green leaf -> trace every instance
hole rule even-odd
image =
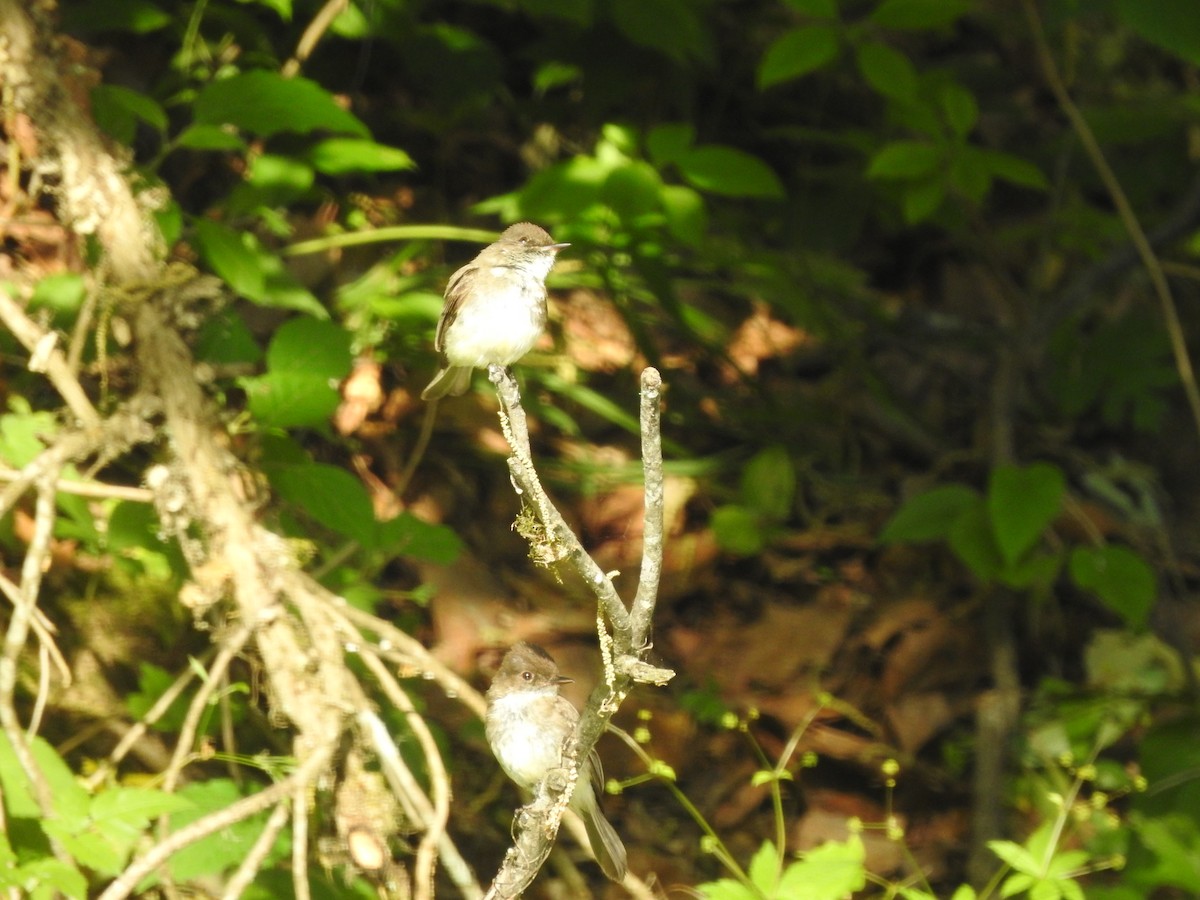
[[[1016,156],[996,150],[977,150],[979,157],[993,176],[1020,186],[1040,190],[1047,190],[1050,184],[1042,171],[1033,164]]]
[[[400,149],[380,144],[370,140],[354,138],[330,138],[319,142],[308,151],[307,158],[314,168],[326,174],[337,175],[359,172],[393,171],[414,169],[417,165],[408,154]]]
[[[144,788],[118,787],[102,791],[93,798],[90,810],[90,819],[100,827],[109,822],[121,822],[139,829],[144,828],[152,820],[165,813],[173,813],[194,806],[191,801],[182,796]]]
[[[78,312],[87,294],[87,289],[82,277],[76,274],[63,272],[45,276],[36,283],[29,305],[30,310],[45,308],[57,313],[73,315]]]
[[[893,516],[885,526],[879,539],[883,544],[900,541],[923,542],[947,538],[952,531],[954,521],[971,509],[981,508],[981,498],[978,492],[968,486],[959,484],[950,484],[932,489],[909,499]]]
[[[228,311],[224,311],[206,319],[199,329],[192,346],[196,359],[216,365],[258,364],[263,357],[263,353],[249,328],[241,317]]]
[[[663,186],[660,176],[653,166],[644,161],[636,160],[614,169],[605,181],[601,195],[604,201],[618,216],[623,222],[631,223],[641,216],[661,210],[661,193]]]
[[[761,451],[752,458],[746,466],[741,476],[741,497],[745,506],[754,511],[767,521],[781,523],[790,518],[796,490],[796,473],[790,454],[782,445],[773,445]]]
[[[689,123],[669,123],[654,127],[646,137],[646,148],[654,164],[661,167],[676,161],[695,144],[695,127]]]
[[[286,78],[274,72],[255,70],[212,82],[201,91],[194,104],[195,121],[200,124],[217,125],[232,125],[249,133],[268,137],[283,132],[307,134],[318,130],[369,138],[369,134],[362,122],[338,104],[334,97],[318,84],[301,77]]]
[[[993,529],[983,502],[963,512],[953,523],[948,539],[951,548],[977,579],[986,583],[992,581],[1003,567],[1003,561],[996,545]]]
[[[751,858],[747,868],[747,873],[750,879],[765,895],[770,896],[774,891],[779,870],[780,862],[779,855],[770,841],[765,841]]]
[[[422,560],[441,565],[450,565],[462,554],[463,543],[453,529],[444,525],[426,522],[406,512],[386,522],[378,522],[371,543],[363,545],[369,548]]]
[[[1116,544],[1102,547],[1076,547],[1070,556],[1070,574],[1075,583],[1082,588],[1094,591],[1109,608],[1121,615],[1130,626],[1140,628],[1145,626],[1157,593],[1157,585],[1154,571],[1140,555],[1128,548]]]
[[[716,542],[723,549],[736,555],[753,556],[760,552],[765,545],[767,537],[760,517],[757,512],[738,505],[723,505],[714,510],[710,522]]]
[[[938,102],[951,129],[959,138],[966,137],[976,125],[979,115],[978,105],[973,93],[956,82],[952,82],[942,86],[938,94]]]
[[[704,900],[761,900],[761,895],[757,892],[737,881],[732,879],[720,879],[720,880],[699,885],[697,889]]]
[[[1193,65],[1200,65],[1200,20],[1194,0],[1117,0],[1116,9],[1121,19],[1145,39],[1175,54]]]
[[[945,198],[945,185],[941,177],[934,177],[906,185],[903,191],[902,204],[905,222],[911,225],[924,221],[933,216],[942,205]]]
[[[337,324],[307,317],[297,317],[285,323],[277,329],[268,348],[266,362],[269,370],[298,372],[318,376],[335,384],[349,375],[353,362],[350,334]]]
[[[201,255],[213,270],[237,293],[253,301],[265,297],[266,279],[259,262],[261,254],[258,250],[258,241],[246,232],[238,232],[220,223],[207,219],[198,219],[195,224],[196,243]]]
[[[817,848],[806,853],[801,861],[792,864],[783,872],[775,897],[793,900],[841,900],[862,889],[866,885],[865,851],[863,843],[857,835],[853,835],[845,842],[829,841]]]
[[[757,77],[758,88],[762,90],[785,81],[796,79],[824,67],[837,58],[840,48],[837,29],[827,25],[810,25],[793,29],[774,41],[767,49],[759,66]]]
[[[1021,590],[1040,589],[1048,590],[1057,578],[1062,567],[1064,554],[1060,553],[1037,553],[1023,556],[1013,564],[1004,566],[997,574],[998,580],[1010,587]]]
[[[103,130],[119,142],[128,145],[134,141],[138,121],[144,122],[160,134],[165,133],[168,124],[166,113],[158,103],[146,95],[120,86],[103,84],[92,88],[91,95],[93,117]]]
[[[177,882],[190,882],[224,872],[244,860],[247,848],[253,845],[262,830],[269,812],[263,812],[228,827],[184,848],[172,855],[168,864],[172,875]],[[195,807],[174,814],[171,819],[172,831],[178,831],[204,815],[226,808],[242,798],[243,794],[233,782],[225,779],[214,779],[186,785],[179,793],[193,803]],[[269,868],[274,861],[287,854],[290,844],[286,828],[264,862],[264,868]]]
[[[349,335],[336,324],[301,316],[286,323],[276,333],[267,352],[268,372],[262,376],[240,379],[246,392],[250,410],[263,426],[281,428],[324,426],[340,402],[338,385],[349,373],[352,363]]]
[[[275,372],[251,378],[244,378],[239,382],[246,392],[250,411],[263,427],[276,428],[319,427],[327,423],[339,404],[340,398],[336,387],[330,385],[328,379],[299,372]]]
[[[868,42],[860,45],[857,49],[856,59],[859,69],[867,83],[878,93],[888,98],[903,102],[911,102],[917,95],[918,78],[916,70],[907,56],[887,44]]]
[[[280,498],[302,509],[314,520],[324,527],[362,543],[373,544],[376,520],[369,496],[358,478],[335,466],[317,463],[266,468],[273,488]]]
[[[226,126],[193,124],[185,129],[174,141],[175,146],[198,150],[227,151],[241,152],[246,150],[248,145],[244,139],[232,129]]]
[[[870,161],[866,173],[869,178],[890,179],[911,179],[929,176],[942,167],[944,157],[942,149],[935,145],[919,141],[903,140],[887,144],[880,149]]]
[[[661,192],[661,200],[667,220],[667,228],[676,239],[695,248],[701,244],[707,231],[708,221],[707,209],[703,197],[693,189],[682,185],[663,185]]]
[[[12,397],[9,401],[12,411],[0,417],[0,457],[9,465],[20,468],[35,460],[46,448],[46,442],[54,437],[60,430],[60,424],[51,412],[32,412],[27,400],[21,397]]]
[[[260,306],[298,310],[319,318],[328,318],[328,313],[316,298],[298,283],[284,267],[280,257],[267,251],[255,235],[247,231],[238,232],[221,223],[201,218],[195,222],[196,246],[207,263],[238,294]]]
[[[702,7],[691,0],[612,0],[607,5],[612,22],[632,43],[657,51],[678,63],[709,59],[712,54],[711,40],[706,27],[706,19],[701,13]]]
[[[72,33],[86,35],[109,32],[118,33],[146,34],[170,26],[174,21],[173,16],[149,0],[90,0],[85,4],[66,6],[63,12],[64,22]]]
[[[871,20],[879,27],[909,30],[918,30],[940,28],[951,24],[971,8],[971,0],[883,0],[870,16]]]
[[[987,845],[1000,859],[1016,871],[1027,874],[1036,875],[1040,872],[1040,862],[1024,847],[1012,841],[998,840],[989,840]]]
[[[1027,467],[1001,466],[991,471],[987,499],[987,507],[997,546],[1006,564],[1011,565],[1030,550],[1053,520],[1060,514],[1065,488],[1065,479],[1060,468],[1047,463],[1035,463]]]
[[[684,178],[697,188],[726,196],[775,199],[784,197],[784,189],[774,171],[758,158],[736,149],[722,146],[710,145],[689,149],[677,162]]]
[[[532,83],[536,94],[542,96],[557,88],[583,81],[583,69],[578,65],[555,61],[547,61],[538,66],[532,78]]]

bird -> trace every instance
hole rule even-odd
[[[547,314],[545,279],[555,263],[558,252],[570,244],[557,242],[542,228],[526,221],[509,226],[496,240],[450,277],[445,291],[444,304],[436,329],[435,348],[439,355],[439,370],[420,396],[425,400],[461,395],[469,388],[472,369],[494,365],[509,366],[530,351],[546,327]]]
[[[559,686],[573,680],[562,676],[553,658],[543,649],[533,644],[521,642],[509,648],[486,694],[485,730],[488,742],[502,769],[515,783],[532,792],[551,771],[563,768],[563,747],[574,733],[579,714],[571,702],[559,694]],[[573,792],[568,804],[583,820],[594,855],[605,875],[613,881],[623,881],[627,871],[626,850],[618,834],[601,812],[595,790],[600,784],[600,761],[594,749],[588,759],[581,762]]]

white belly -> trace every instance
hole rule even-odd
[[[465,303],[449,328],[444,343],[445,356],[451,365],[482,369],[493,364],[509,366],[528,353],[540,336],[544,327],[544,295],[539,297],[514,286],[502,295],[492,294],[486,303]]]

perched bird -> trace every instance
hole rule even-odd
[[[562,768],[564,743],[574,732],[579,715],[574,706],[559,694],[559,686],[573,680],[560,675],[555,661],[541,648],[521,641],[508,651],[487,692],[486,735],[493,752],[506,774],[521,787],[531,791],[553,770]],[[595,751],[580,764],[576,784],[568,806],[583,818],[594,855],[606,876],[615,881],[623,881],[627,870],[626,852],[622,841],[600,810],[594,787],[599,785],[600,763]]]
[[[436,329],[435,348],[440,356],[440,369],[421,395],[424,400],[463,394],[469,386],[472,369],[494,365],[510,366],[529,351],[545,329],[547,314],[545,281],[560,250],[570,245],[555,242],[544,229],[527,222],[509,226],[497,241],[487,246],[472,260],[453,274],[446,288],[444,306]]]

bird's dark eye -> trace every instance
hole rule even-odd
[[[523,671],[521,677],[526,681],[531,681],[533,677],[533,673],[529,671]]]

